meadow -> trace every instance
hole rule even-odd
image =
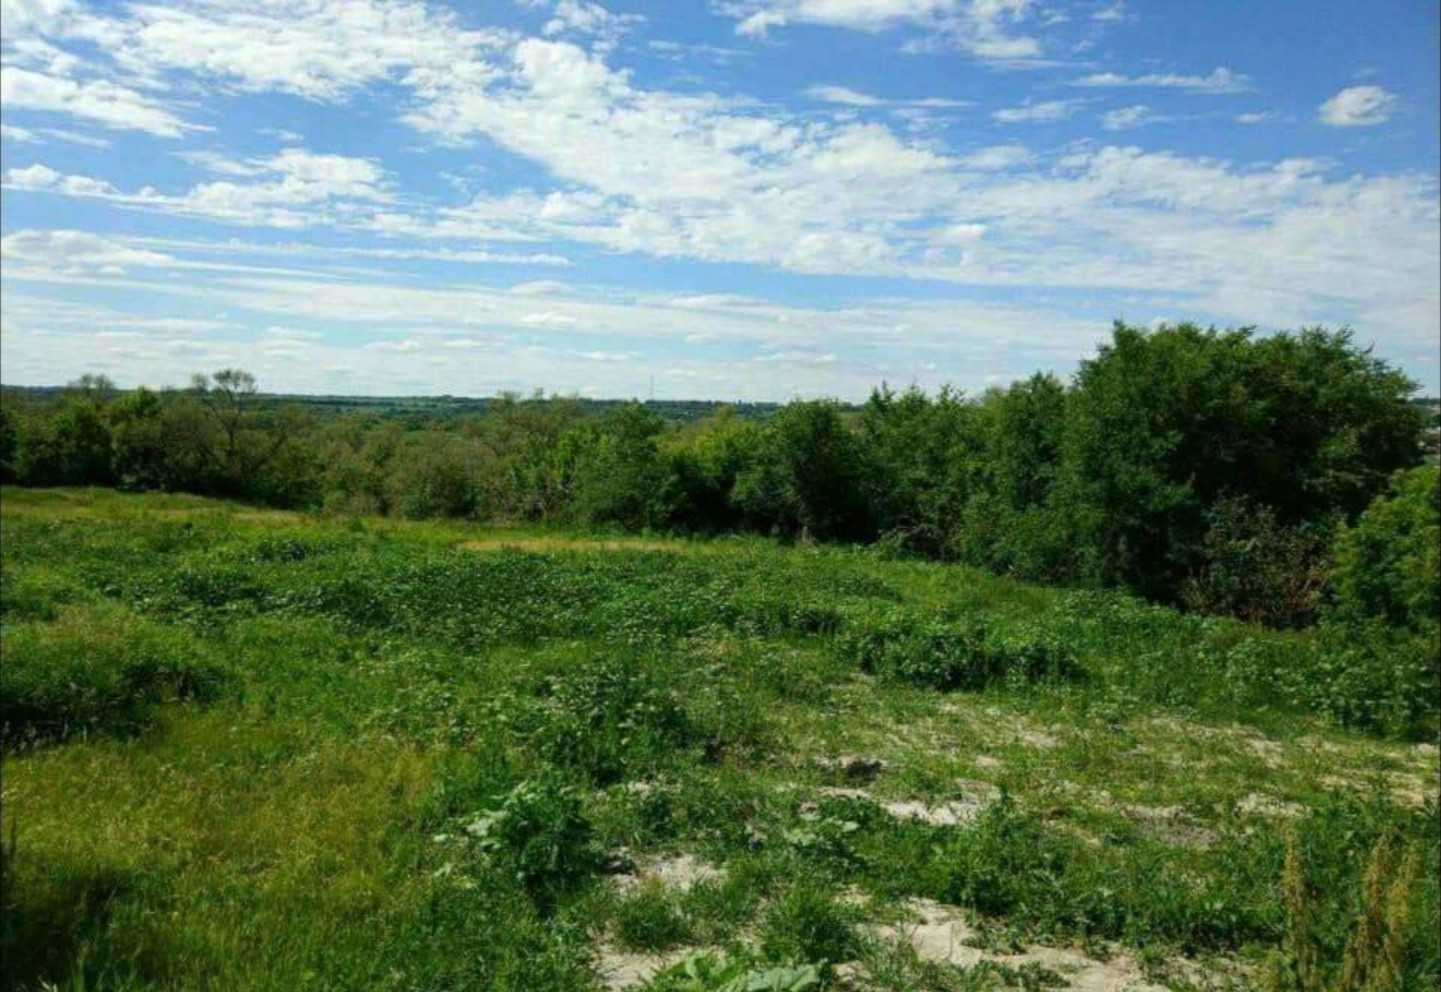
[[[8,488],[3,491],[3,981],[5,989],[384,990],[1191,989],[1433,989],[1438,984],[1437,750],[1400,719],[1350,720],[1345,699],[1405,708],[1337,666],[1320,630],[1277,631],[1144,603],[1120,593],[1045,588],[875,549],[779,544],[758,538],[677,539],[271,511],[189,496]]]

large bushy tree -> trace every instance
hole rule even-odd
[[[1147,331],[1117,323],[1111,343],[1081,366],[1069,401],[1058,508],[1076,521],[1086,576],[1101,583],[1127,585],[1149,595],[1170,599],[1202,564],[1208,508],[1228,494],[1271,508],[1283,526],[1358,513],[1392,473],[1419,460],[1420,417],[1407,399],[1415,384],[1356,344],[1348,331],[1310,330],[1258,339],[1250,329],[1219,331],[1186,324]]]
[[[735,499],[749,516],[791,534],[822,539],[855,539],[868,535],[869,523],[863,488],[864,475],[857,438],[843,420],[837,404],[832,401],[796,401],[780,410],[761,433],[756,461],[736,480]]]

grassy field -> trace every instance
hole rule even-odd
[[[758,540],[684,541],[303,516],[176,496],[6,489],[3,493],[3,944],[5,988],[231,990],[571,990],[644,986],[653,990],[1281,988],[1277,960],[1314,957],[1332,989],[1366,901],[1368,857],[1378,844],[1416,877],[1388,894],[1398,989],[1438,986],[1437,748],[1348,730],[1317,712],[1307,688],[1329,675],[1311,637],[1184,615],[1111,594],[1030,587],[965,569],[833,548],[783,548]],[[1370,889],[1407,873],[1378,864]]]

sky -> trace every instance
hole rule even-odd
[[[606,0],[518,0],[447,4],[397,0],[181,0],[164,4],[0,0],[0,374],[6,384],[57,384],[100,371],[124,386],[184,384],[192,373],[241,366],[268,391],[376,395],[488,395],[507,390],[627,397],[781,400],[821,395],[860,400],[879,382],[977,391],[1045,369],[1066,377],[1109,336],[1112,321],[1290,328],[1341,325],[1436,395],[1441,334],[1441,202],[1438,198],[1438,3],[1415,0],[1212,0]]]

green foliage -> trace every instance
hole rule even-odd
[[[1350,621],[1376,621],[1419,634],[1434,634],[1441,619],[1441,472],[1433,464],[1397,474],[1392,483],[1391,492],[1378,497],[1351,528],[1345,528],[1337,535],[1335,579],[1337,617]]]
[[[476,483],[464,447],[451,437],[437,432],[433,436],[417,438],[408,448],[407,454],[394,465],[400,480],[399,510],[404,516],[414,519],[437,517],[467,517],[475,511],[477,499]]]
[[[840,963],[854,958],[860,945],[853,929],[857,914],[838,902],[829,890],[810,881],[799,880],[784,890],[766,910],[761,921],[760,944],[762,950],[771,960],[819,962],[823,965]]]
[[[1184,953],[1191,969],[1258,968],[1286,943],[1285,833],[1295,823],[1318,962],[1336,973],[1362,911],[1366,854],[1385,835],[1419,859],[1406,914],[1372,932],[1405,934],[1401,989],[1435,987],[1438,835],[1433,805],[1415,807],[1436,757],[1382,735],[1425,737],[1436,711],[1411,634],[1383,623],[1286,632],[1144,603],[1119,592],[1044,589],[950,565],[834,547],[783,548],[761,540],[669,541],[436,521],[330,520],[176,495],[4,490],[3,669],[49,691],[130,677],[141,701],[112,719],[70,721],[86,733],[6,753],[0,924],[6,988],[246,989],[392,988],[591,992],[621,949],[715,948],[653,978],[654,989],[819,988],[839,963],[857,961],[876,987],[907,989],[1047,988],[1043,970],[988,963],[964,970],[924,961],[871,926],[898,923],[913,896],[952,903],[997,956],[1026,944],[1114,950],[1162,969]],[[213,688],[196,692],[184,680],[214,669]],[[975,688],[941,698],[929,685]],[[0,681],[0,701],[28,698]]]
[[[521,885],[543,909],[554,906],[558,898],[587,883],[598,862],[592,842],[592,827],[583,812],[580,793],[552,775],[520,782],[490,808],[479,813],[463,827],[479,850]]]
[[[16,476],[25,482],[38,485],[110,484],[113,480],[111,461],[111,436],[101,408],[96,400],[88,397],[65,398],[51,416],[28,417],[22,422],[16,441]]]
[[[1349,332],[1311,329],[1259,338],[1249,329],[1216,331],[1185,324],[1148,331],[1117,324],[1112,339],[1068,384],[1041,373],[970,401],[947,387],[932,399],[914,387],[898,394],[883,385],[858,412],[830,401],[794,401],[760,421],[723,409],[676,427],[648,404],[602,404],[538,395],[443,403],[283,402],[262,396],[252,375],[232,369],[197,378],[189,390],[116,395],[110,383],[91,377],[55,397],[32,400],[10,393],[0,420],[0,461],[24,485],[107,484],[238,497],[271,505],[405,516],[583,523],[643,531],[752,532],[833,541],[879,540],[883,553],[953,558],[1034,581],[1125,587],[1150,598],[1286,627],[1310,622],[1324,593],[1327,537],[1339,521],[1354,520],[1394,472],[1419,462],[1422,409],[1407,400],[1414,384],[1354,342]]]
[[[1245,498],[1222,497],[1208,509],[1200,572],[1183,585],[1181,599],[1190,608],[1202,612],[1236,616],[1249,621],[1280,627],[1300,627],[1314,620],[1320,608],[1328,576],[1328,528],[1325,524],[1285,527],[1278,524],[1274,512],[1268,506],[1256,505]]]
[[[686,942],[690,935],[690,929],[675,893],[661,883],[650,882],[622,898],[615,910],[614,923],[616,940],[624,947],[644,951],[660,951]]]
[[[7,747],[97,733],[133,733],[150,723],[157,704],[179,700],[213,701],[224,686],[225,674],[181,632],[142,621],[113,608],[72,608],[61,613],[53,623],[7,622],[2,632],[5,663],[0,668],[0,738]]]
[[[1068,407],[1059,504],[1074,515],[1084,550],[1083,575],[1101,583],[1126,585],[1152,597],[1171,598],[1202,564],[1207,509],[1224,494],[1271,507],[1282,525],[1359,513],[1393,471],[1418,462],[1420,418],[1406,399],[1415,384],[1353,343],[1350,333],[1309,330],[1257,339],[1247,329],[1219,332],[1185,324],[1149,333],[1117,323],[1112,343],[1081,365]]]
[[[17,477],[16,464],[16,457],[18,445],[18,426],[15,415],[12,411],[14,404],[0,395],[0,484],[7,484],[15,482]]]
[[[644,986],[645,992],[808,992],[821,986],[821,970],[816,965],[799,965],[761,966],[744,955],[725,957],[698,953],[661,972]]]
[[[786,406],[765,427],[754,463],[737,477],[733,498],[749,518],[786,533],[826,540],[864,537],[869,526],[863,492],[861,459],[856,439],[843,422],[835,402],[795,402]]]
[[[656,767],[689,741],[689,730],[685,714],[669,688],[636,656],[622,655],[591,659],[574,669],[548,679],[536,713],[533,739],[540,752],[549,760],[561,766],[577,769],[601,785]]]
[[[962,504],[973,486],[971,467],[976,455],[975,410],[958,394],[944,388],[933,402],[915,386],[898,395],[885,386],[872,393],[859,418],[859,442],[865,455],[867,499],[878,530],[886,540],[907,550],[940,555],[945,549]]]
[[[865,671],[939,690],[978,690],[1000,682],[1019,685],[1041,681],[1055,682],[1076,677],[1080,671],[1074,656],[1052,639],[1039,634],[1003,636],[977,621],[959,622],[927,619],[895,612],[889,616],[844,629],[836,642],[838,652]]]
[[[636,530],[662,526],[669,520],[670,512],[666,500],[667,472],[658,451],[656,440],[666,425],[657,415],[636,404],[629,404],[606,413],[596,425],[597,434],[577,463],[574,485],[575,514],[580,521],[592,524],[613,524]]]

